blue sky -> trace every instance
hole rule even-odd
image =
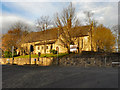
[[[33,20],[38,17],[42,16],[42,15],[44,16],[49,15],[51,17],[53,16],[55,12],[60,11],[62,8],[63,7],[69,4],[67,3],[62,3],[54,2],[55,3],[46,2],[48,3],[44,2],[40,3],[36,2],[32,3],[34,2],[24,3],[10,2],[6,2],[2,3],[2,10],[3,14],[5,13],[14,14],[28,19]]]
[[[35,20],[41,16],[50,16],[53,20],[55,12],[61,12],[63,8],[67,7],[69,4],[69,2],[2,2],[2,7],[1,6],[0,9],[2,8],[2,15],[0,16],[0,20],[2,17],[2,27],[3,33],[7,32],[7,31],[11,25],[17,21],[23,21],[31,25],[31,26],[35,24]],[[94,12],[94,16],[93,16],[100,24],[104,24],[107,27],[112,27],[112,26],[117,24],[118,16],[118,6],[117,2],[71,2],[74,4],[72,5],[76,7],[76,16],[80,19],[81,23],[84,23],[85,16],[83,12],[85,11],[89,11]]]

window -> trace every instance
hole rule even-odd
[[[38,46],[38,51],[40,49]]]
[[[40,48],[43,49],[43,46]]]
[[[56,50],[59,51],[59,47],[57,45]]]
[[[51,43],[51,51],[53,47]]]
[[[27,51],[27,46],[26,49]]]
[[[83,38],[82,40],[82,49],[83,47]]]
[[[46,46],[46,49],[48,49],[48,46]]]

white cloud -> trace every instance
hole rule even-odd
[[[59,11],[60,7],[59,9],[59,6],[53,5],[55,3],[51,3],[47,2],[48,3],[44,2],[21,2],[17,3],[19,2],[13,2],[15,3],[11,3],[7,4],[9,3],[4,3],[4,4],[7,8],[11,8],[16,9],[19,11],[24,12],[24,14],[28,15],[29,14],[28,18],[30,16],[31,16],[35,18],[39,17],[40,16],[45,15],[49,16],[50,14],[50,16],[54,14],[55,12]],[[21,14],[23,14],[22,12]]]
[[[118,2],[120,0],[2,0],[2,2],[73,2],[71,1],[78,2]]]
[[[53,14],[57,11],[59,12],[63,9],[61,8],[68,7],[65,5],[67,4],[63,5],[64,3],[58,3],[58,6],[53,3],[46,2],[48,3],[42,2],[40,3],[36,2],[26,3],[28,2],[23,2],[17,3],[17,2],[15,3],[11,3],[11,5],[7,4],[3,4],[8,6],[5,7],[12,8],[10,7],[15,8],[19,11],[20,10],[24,12],[18,14],[14,13],[16,15],[6,14],[2,15],[4,16],[0,16],[0,17],[2,20],[2,26],[3,26],[2,30],[6,30],[3,32],[6,32],[9,26],[16,21],[23,21],[31,25],[31,26],[33,25],[33,21],[31,21],[25,18],[29,17],[33,19],[31,20],[35,19],[34,20],[39,16],[39,17],[43,15],[49,15],[53,17],[55,16]],[[83,12],[84,11],[90,11],[94,12],[94,18],[100,22],[98,23],[101,23],[107,26],[112,26],[113,24],[117,24],[118,16],[118,3],[104,3],[100,4],[102,3],[97,3],[91,2],[93,3],[85,2],[74,2],[73,0],[73,5],[77,7],[78,8],[77,15],[78,18],[82,20],[81,21],[82,23],[85,18],[85,16]],[[27,16],[26,15],[23,19],[22,13],[28,13]],[[20,16],[21,14],[21,18]],[[65,7],[62,7],[63,6]]]
[[[78,17],[82,17],[84,20],[85,16],[84,13],[82,11],[92,11],[94,14],[94,16],[93,16],[100,24],[104,24],[105,26],[109,26],[110,28],[114,25],[117,25],[118,23],[118,5],[117,7],[118,3],[112,2],[114,3],[96,3],[98,4],[94,3],[77,3],[80,5],[80,9],[81,11],[79,12],[77,14]]]
[[[5,14],[1,16],[0,17],[0,23],[2,23],[2,27],[1,26],[0,28],[2,28],[2,32],[2,33],[6,33],[13,23],[14,24],[16,22],[20,21],[25,23],[31,26],[31,29],[34,25],[35,24],[31,21],[30,21],[18,16],[6,14]]]

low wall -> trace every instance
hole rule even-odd
[[[91,54],[86,55],[74,54],[76,55],[66,56],[64,57],[59,59],[59,65],[64,66],[112,66],[112,62],[120,62],[120,55],[113,55],[115,54],[107,55],[97,55],[99,54],[95,55],[89,55]]]
[[[112,62],[120,62],[120,54],[107,54],[107,55],[103,53],[97,54],[99,53],[95,54],[97,53],[93,54],[79,54],[67,55],[63,57],[59,58],[55,57],[54,58],[52,57],[46,58],[48,57],[39,58],[39,59],[37,58],[31,58],[31,64],[35,64],[35,63],[34,59],[36,59],[36,64],[42,66],[58,65],[63,66],[112,66]],[[14,58],[14,64],[21,65],[29,64],[29,58]],[[8,63],[12,64],[12,58],[3,58],[1,60],[1,64],[8,64]],[[9,59],[9,61],[7,60]]]
[[[48,66],[52,64],[53,60],[52,56],[51,58],[46,58],[48,57],[45,58],[44,56],[44,58],[31,58],[31,64],[35,64],[42,66]],[[29,62],[29,58],[14,58],[14,64],[21,65],[30,64]],[[1,64],[9,64],[7,63],[12,64],[13,61],[12,58],[1,58]],[[35,60],[35,59],[36,59],[36,63]]]

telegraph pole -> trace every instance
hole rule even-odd
[[[93,22],[92,20],[91,27],[91,51],[93,51],[92,40],[92,34],[93,26]]]

